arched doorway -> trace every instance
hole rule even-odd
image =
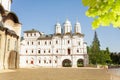
[[[84,60],[82,59],[78,59],[77,63],[77,67],[83,67],[84,65]]]
[[[71,60],[67,59],[65,59],[64,61],[63,59],[62,66],[65,67],[72,67],[72,63]]]
[[[8,67],[9,69],[13,69],[17,68],[17,52],[15,51],[11,51],[8,58]]]

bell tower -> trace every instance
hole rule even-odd
[[[11,11],[11,6],[12,0],[0,0],[0,4],[2,5],[6,12],[7,11]]]

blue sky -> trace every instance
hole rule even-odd
[[[62,26],[67,17],[71,21],[72,25],[72,28],[74,28],[74,25],[76,21],[77,16],[78,18],[78,20],[81,24],[82,33],[85,34],[85,38],[84,39],[87,43],[88,45],[92,45],[91,44],[93,40],[94,34],[94,30],[92,30],[91,23],[93,19],[86,16],[85,17],[85,12],[87,9],[87,7],[84,7],[81,2],[81,0],[13,0],[12,6],[11,10],[16,13],[19,18],[19,19],[22,24],[22,33],[23,35],[23,31],[32,29],[33,28],[38,30],[42,32],[45,32],[46,34],[50,34],[54,33],[54,26],[57,21],[59,21]],[[99,40],[101,45],[101,49],[106,49],[104,48],[109,47],[110,51],[113,52],[120,52],[120,29],[118,29],[111,27],[101,27],[96,30],[98,35]]]

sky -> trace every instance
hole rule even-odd
[[[80,22],[81,26],[82,33],[85,35],[84,40],[86,42],[89,47],[92,43],[94,35],[94,31],[91,26],[93,19],[86,16],[85,13],[87,9],[87,7],[84,7],[82,4],[81,0],[13,0],[12,6],[11,7],[11,11],[15,12],[16,14],[19,18],[19,20],[22,24],[22,37],[23,35],[23,31],[30,30],[34,28],[35,29],[41,31],[39,32],[44,32],[46,34],[53,34],[56,22],[59,22],[62,26],[63,28],[63,24],[67,18],[71,21],[72,25],[72,29],[74,29],[75,22],[78,20]],[[101,48],[102,49],[106,49],[106,47],[109,47],[109,50],[112,52],[120,52],[120,29],[114,28],[111,26],[107,27],[101,27],[96,30],[97,32],[98,38],[100,42]]]

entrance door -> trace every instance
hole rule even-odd
[[[9,69],[13,69],[17,68],[17,52],[15,51],[11,51],[8,58],[8,67]]]
[[[65,59],[64,61],[63,59],[62,66],[65,67],[72,67],[72,63],[71,60],[67,59]]]
[[[84,65],[84,63],[83,59],[78,59],[77,63],[77,67],[83,67]]]

